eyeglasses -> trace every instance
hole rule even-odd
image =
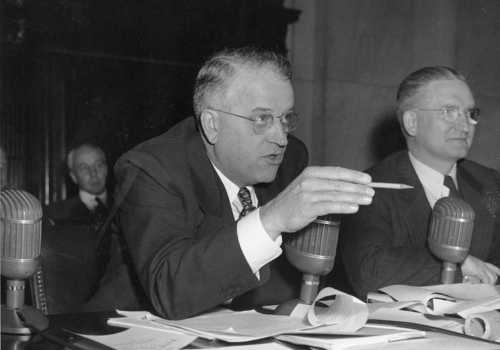
[[[295,130],[298,123],[299,117],[296,113],[289,113],[276,117],[269,114],[264,114],[254,117],[247,117],[224,111],[212,108],[213,110],[237,117],[245,119],[254,122],[253,129],[255,133],[259,135],[263,134],[273,126],[275,119],[279,119],[283,127],[284,133],[289,133]]]
[[[438,111],[443,113],[443,120],[447,123],[453,124],[459,117],[463,113],[467,118],[468,124],[474,125],[478,123],[480,114],[480,110],[478,108],[474,108],[464,111],[454,108],[446,108],[442,109],[414,109],[411,111]]]

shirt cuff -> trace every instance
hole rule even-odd
[[[274,240],[271,239],[265,230],[260,219],[260,208],[258,208],[245,217],[238,221],[237,226],[237,233],[240,245],[241,248],[246,259],[254,274],[258,272],[262,267],[279,256],[282,252],[280,246],[282,242],[282,238],[281,235]]]

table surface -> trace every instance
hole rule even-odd
[[[101,335],[122,332],[124,328],[107,325],[107,319],[120,316],[115,312],[100,312],[98,313],[87,313],[71,314],[49,315],[49,329],[45,332],[71,344],[77,349],[99,350],[110,349],[105,346],[66,331],[90,335]],[[493,344],[435,332],[427,332],[426,338],[384,344],[360,346],[355,350],[382,349],[394,349],[417,350],[428,349],[451,350],[464,349],[468,350],[487,349],[500,349],[500,344]],[[65,349],[65,347],[57,344],[37,334],[29,335],[11,335],[1,333],[1,350],[20,349],[32,350],[37,349]],[[196,349],[220,347],[230,345],[223,342],[198,339],[183,349]],[[291,346],[292,349],[308,349],[307,347]],[[266,340],[269,342],[274,340]]]

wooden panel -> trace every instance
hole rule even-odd
[[[344,1],[330,1],[328,9],[327,57],[328,79],[337,81],[388,86],[393,86],[399,83],[400,77],[407,73],[407,67],[412,65],[413,57],[412,39],[415,29],[413,23],[412,1],[385,0],[381,1],[364,0],[360,1]]]
[[[336,165],[359,170],[365,169],[393,151],[401,148],[401,143],[396,142],[402,135],[399,129],[399,125],[395,119],[393,104],[395,93],[395,89],[366,85],[343,83],[332,83],[327,85],[327,95],[332,97],[327,100],[326,111],[327,118],[325,128],[329,136],[325,141],[326,148],[325,155],[325,165]]]

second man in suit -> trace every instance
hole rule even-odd
[[[439,198],[449,196],[453,190],[474,208],[475,215],[473,235],[468,257],[457,271],[455,282],[470,279],[478,282],[495,284],[500,273],[500,223],[500,173],[465,158],[472,144],[479,113],[472,93],[463,75],[450,68],[442,67],[427,67],[410,74],[400,85],[397,96],[398,118],[405,136],[408,150],[400,151],[390,156],[367,171],[375,182],[403,183],[414,188],[401,190],[376,189],[372,205],[360,208],[359,213],[342,217],[341,234],[341,252],[351,284],[358,295],[364,297],[369,292],[375,292],[382,287],[399,284],[422,286],[440,284],[441,262],[430,251],[427,245],[427,239],[433,206]]]

